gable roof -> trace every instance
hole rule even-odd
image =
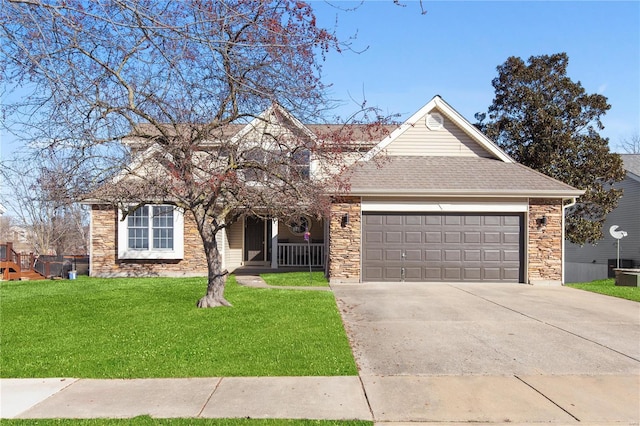
[[[302,136],[310,140],[315,140],[316,136],[312,131],[285,109],[275,102],[272,105],[246,125],[231,138],[232,143],[234,143],[245,137],[254,131],[260,131],[260,127],[272,124],[271,117],[277,117],[281,128],[288,130],[297,136]],[[283,121],[289,122],[290,126],[282,126]]]
[[[383,160],[382,165],[372,161],[361,163],[352,167],[350,195],[367,196],[379,195],[396,196],[429,196],[526,197],[547,197],[570,198],[582,195],[584,191],[579,190],[518,163],[479,157],[440,157],[390,156]]]
[[[366,154],[364,158],[350,168],[350,189],[349,194],[363,196],[399,196],[502,197],[546,197],[571,198],[581,196],[584,192],[518,163],[509,156],[439,96],[435,96],[422,108]],[[410,129],[412,129],[432,111],[440,112],[489,155],[451,156],[431,152],[423,155],[388,155],[379,161],[371,160],[386,149]],[[413,143],[421,143],[423,139],[419,138]]]
[[[473,125],[447,103],[437,94],[424,106],[408,119],[399,127],[379,143],[366,154],[361,161],[368,161],[384,150],[404,133],[408,130],[412,128],[431,111],[436,110],[442,113],[473,140],[477,143],[494,158],[504,162],[511,163],[515,161],[510,157]]]

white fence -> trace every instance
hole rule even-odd
[[[278,266],[305,266],[320,267],[324,266],[324,243],[278,243],[277,249],[278,259]]]

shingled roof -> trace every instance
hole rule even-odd
[[[350,194],[354,195],[443,196],[488,196],[577,197],[584,192],[517,163],[509,163],[494,159],[475,157],[443,157],[389,156],[381,164],[374,162],[360,162],[351,167],[350,181],[351,185]]]

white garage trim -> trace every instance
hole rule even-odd
[[[463,213],[467,212],[490,213],[524,213],[528,212],[528,201],[516,202],[447,202],[432,202],[392,201],[369,201],[363,200],[361,206],[362,212],[406,212],[410,213],[419,212],[458,212]]]

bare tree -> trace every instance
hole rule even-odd
[[[30,252],[38,254],[88,254],[88,214],[81,206],[76,204],[70,195],[74,182],[68,179],[78,174],[68,169],[69,164],[64,164],[68,159],[60,159],[52,149],[35,156],[17,154],[10,160],[3,161],[0,176],[4,185],[3,204],[11,208],[13,217],[11,221],[13,226],[23,229],[26,233]]]
[[[221,0],[197,0],[159,3],[153,0],[119,0],[101,3],[76,0],[54,3],[37,0],[9,0],[0,13],[3,42],[1,49],[3,78],[13,86],[28,85],[31,94],[6,107],[14,128],[28,129],[27,137],[75,159],[79,170],[89,171],[75,188],[99,188],[91,197],[130,212],[140,205],[153,202],[172,203],[193,216],[207,257],[208,279],[207,293],[198,303],[199,307],[229,306],[223,294],[226,277],[215,235],[241,216],[250,214],[265,217],[285,217],[302,212],[321,215],[326,209],[329,189],[344,187],[346,183],[340,176],[343,144],[335,134],[330,143],[306,132],[289,111],[302,120],[316,122],[328,103],[320,75],[318,56],[341,47],[334,33],[318,26],[311,5],[299,1]],[[113,155],[116,143],[123,138],[131,142],[129,153]],[[239,135],[229,129],[250,123],[255,130]],[[309,167],[326,169],[327,173],[314,173],[334,180],[312,178]],[[144,164],[131,163],[132,155],[144,159]]]
[[[635,134],[628,138],[625,138],[620,141],[620,145],[624,151],[628,154],[640,154],[640,134]]]

